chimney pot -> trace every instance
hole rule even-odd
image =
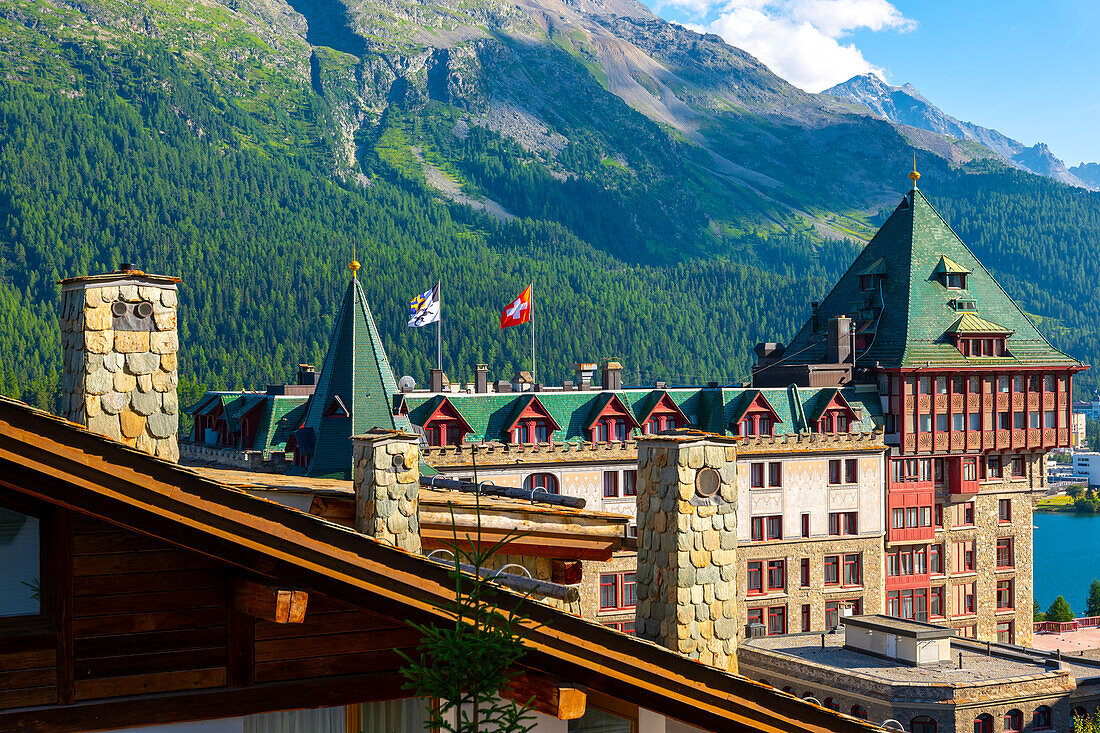
[[[617,391],[622,389],[622,366],[618,361],[608,360],[601,365],[602,389],[605,390]]]
[[[475,368],[475,393],[488,393],[488,368],[487,364],[477,364]]]

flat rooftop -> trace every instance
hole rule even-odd
[[[760,651],[783,656],[808,664],[823,666],[835,674],[838,670],[844,673],[863,677],[885,685],[941,685],[964,686],[993,682],[1021,681],[1057,673],[1044,665],[1042,658],[1036,657],[1034,661],[993,655],[988,656],[978,648],[952,643],[952,661],[916,666],[897,660],[890,660],[843,648],[845,637],[843,633],[825,634],[825,647],[821,646],[821,633],[774,636],[745,640],[740,648]],[[962,668],[959,667],[959,654],[962,653]]]

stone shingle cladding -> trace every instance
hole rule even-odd
[[[638,514],[639,538],[636,623],[637,635],[702,662],[733,671],[737,669],[735,650],[739,601],[736,579],[737,521],[736,486],[736,444],[719,444],[701,437],[655,438],[638,442]]]
[[[416,436],[389,433],[376,436],[362,435],[353,438],[353,481],[356,498],[355,526],[356,530],[413,553],[421,552],[419,517],[419,450]]]
[[[94,432],[166,460],[178,461],[178,396],[177,279],[129,271],[63,281],[60,322],[63,350],[62,415]]]

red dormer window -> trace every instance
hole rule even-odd
[[[973,336],[958,337],[956,344],[961,353],[966,357],[1004,356],[1008,355],[1006,335],[989,335]]]
[[[552,441],[554,432],[561,429],[554,419],[536,396],[530,395],[521,398],[519,413],[510,428],[506,428],[506,440],[514,444],[533,443],[547,443]]]
[[[641,422],[642,432],[646,434],[656,434],[666,430],[673,430],[689,426],[689,421],[685,415],[666,392],[662,392],[657,400],[648,411],[640,413],[638,417]]]
[[[739,417],[735,414],[730,428],[735,436],[771,436],[774,430],[774,426],[782,421],[763,393],[758,390],[754,390],[749,393],[749,402]]]
[[[597,402],[590,413],[587,428],[589,439],[594,442],[625,441],[630,439],[634,429],[640,427],[624,404],[617,395],[612,394],[604,403]]]
[[[472,429],[448,398],[440,398],[435,407],[424,421],[423,426],[425,438],[429,446],[454,446],[461,445]]]

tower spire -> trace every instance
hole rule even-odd
[[[353,278],[357,278],[357,272],[361,266],[356,257],[356,246],[353,240],[353,256],[351,261],[348,265],[348,268],[353,272]]]
[[[911,179],[914,191],[918,188],[917,183],[921,175],[916,168],[916,155],[914,151],[913,156],[913,169],[908,177]]]

